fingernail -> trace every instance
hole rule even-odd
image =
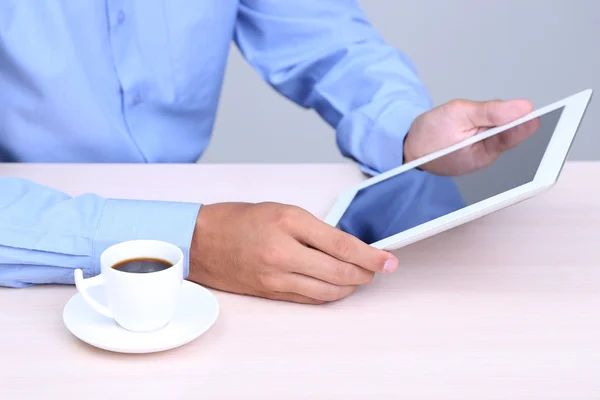
[[[384,267],[384,271],[388,273],[391,273],[395,271],[398,267],[398,261],[394,258],[390,258],[385,262]]]

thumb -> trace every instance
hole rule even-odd
[[[469,121],[477,127],[492,127],[502,125],[513,121],[528,114],[533,111],[533,104],[527,100],[519,99],[506,101],[496,100],[481,102],[469,102],[465,104],[465,112]]]

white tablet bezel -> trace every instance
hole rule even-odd
[[[335,227],[358,191],[362,189],[431,161],[459,149],[485,139],[515,126],[553,111],[564,106],[563,111],[535,176],[531,182],[476,203],[373,243],[373,247],[391,251],[460,225],[532,197],[549,188],[556,182],[565,162],[573,141],[592,95],[592,89],[587,89],[549,105],[538,109],[527,115],[508,124],[490,129],[447,148],[433,153],[368,179],[348,189],[339,196],[324,221]]]

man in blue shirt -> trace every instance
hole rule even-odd
[[[367,20],[356,0],[277,0],[135,1],[125,0],[59,1],[17,0],[0,3],[0,162],[66,162],[193,163],[203,154],[211,134],[230,42],[234,41],[247,60],[267,83],[293,102],[315,111],[335,129],[341,153],[357,162],[366,173],[377,174],[496,125],[506,123],[531,111],[531,104],[523,100],[482,102],[454,101],[433,109],[428,95],[408,57],[388,45]],[[83,268],[85,277],[99,274],[98,257],[105,248],[117,242],[131,239],[150,238],[173,242],[186,252],[186,278],[216,289],[275,299],[317,304],[344,298],[376,274],[395,271],[399,260],[321,222],[303,210],[282,204],[249,204],[229,203],[208,205],[137,200],[107,199],[91,194],[74,197],[30,181],[3,176],[0,180],[0,286],[21,287],[47,283],[72,284],[74,268]],[[493,161],[498,154],[523,139],[514,135],[475,146],[424,167],[435,174],[452,175],[474,170]]]

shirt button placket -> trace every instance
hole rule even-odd
[[[129,108],[134,107],[143,101],[139,88],[136,88],[139,84],[134,66],[138,60],[136,60],[137,54],[131,52],[128,46],[127,36],[131,34],[131,27],[126,23],[127,15],[123,0],[107,0],[107,9],[111,27],[110,32],[110,44],[112,48],[115,69],[121,88],[122,100],[126,106],[122,109],[124,124],[134,144],[138,149],[141,158],[145,161],[145,157],[139,146],[136,142],[132,121],[133,117]]]

